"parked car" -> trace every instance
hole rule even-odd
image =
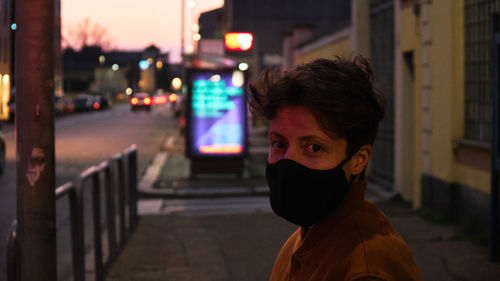
[[[54,95],[54,111],[55,115],[60,115],[64,114],[63,104],[63,100],[61,96]]]
[[[109,101],[107,97],[105,96],[100,96],[101,98],[101,109],[105,109],[109,107],[110,103],[109,105]]]
[[[152,100],[151,96],[147,93],[134,93],[130,99],[131,109],[131,110],[135,110],[139,108],[144,108],[142,109],[150,110],[151,108]]]
[[[91,96],[92,102],[92,109],[95,110],[99,110],[103,109],[102,104],[102,100],[101,96],[97,95],[93,95]]]
[[[63,106],[63,110],[64,114],[70,114],[74,112],[75,110],[75,106],[73,102],[70,98],[66,97],[64,97],[62,98]]]
[[[75,110],[76,112],[89,111],[93,110],[93,99],[91,95],[85,94],[80,94],[75,97],[74,102]]]
[[[5,162],[6,154],[6,145],[1,132],[0,130],[0,176],[1,175],[4,173],[6,161]],[[0,129],[1,129],[1,123],[0,125]]]

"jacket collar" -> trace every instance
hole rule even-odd
[[[319,241],[325,237],[325,233],[330,233],[336,231],[342,231],[342,229],[335,228],[347,220],[352,218],[361,208],[364,201],[364,197],[367,185],[367,179],[360,179],[352,184],[346,196],[336,210],[316,224],[306,229],[301,228],[300,233],[301,243],[297,243],[296,254],[305,253],[316,245],[320,244]]]

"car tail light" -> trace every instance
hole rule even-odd
[[[169,97],[169,101],[172,103],[176,101],[177,99],[177,95],[175,94],[171,94]]]
[[[150,105],[151,103],[151,99],[147,97],[145,99],[144,97],[143,103],[146,105]]]
[[[133,97],[132,99],[131,97],[130,103],[133,105],[137,105],[139,103],[139,99],[137,97]]]
[[[93,105],[94,110],[98,110],[100,107],[99,103],[95,102]]]

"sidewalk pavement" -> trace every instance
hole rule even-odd
[[[296,227],[273,214],[269,208],[256,209],[246,213],[220,213],[216,214],[170,213],[164,211],[173,200],[196,198],[263,198],[267,193],[263,172],[267,144],[262,140],[265,130],[261,129],[252,133],[250,154],[243,179],[215,176],[198,179],[189,179],[189,162],[183,155],[181,137],[171,138],[146,172],[140,183],[141,201],[138,208],[142,214],[136,231],[109,272],[107,280],[172,280],[176,281],[193,280],[267,280],[280,247]],[[435,224],[423,219],[402,202],[370,185],[366,197],[376,202],[408,244],[416,259],[425,280],[462,281],[500,280],[500,263],[488,262],[488,249],[466,240],[453,224]]]

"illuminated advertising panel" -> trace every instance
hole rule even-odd
[[[251,33],[245,32],[229,32],[225,34],[224,40],[224,44],[226,48],[226,50],[231,51],[248,51],[252,49],[253,45],[253,36]]]
[[[8,104],[10,99],[10,79],[8,74],[4,74],[6,75],[0,75],[0,120],[7,120],[9,117],[9,108]]]
[[[246,102],[244,94],[244,88],[245,80],[243,72],[236,70],[209,70],[193,69],[189,73],[188,122],[188,147],[190,156],[215,156],[219,157],[242,156],[246,153]]]

